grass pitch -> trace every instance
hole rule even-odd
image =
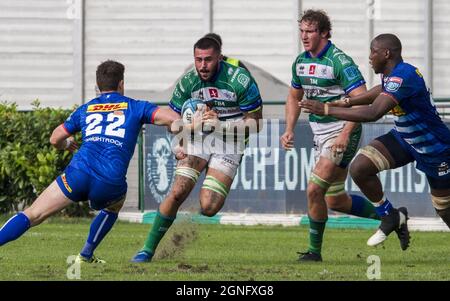
[[[380,280],[450,280],[450,246],[449,233],[439,232],[412,232],[411,246],[406,252],[401,250],[395,234],[390,237],[383,247],[371,248],[366,246],[366,240],[374,232],[367,230],[355,230],[327,229],[325,233],[322,263],[298,263],[296,252],[306,250],[308,242],[308,227],[199,225],[183,222],[174,225],[164,238],[152,262],[147,264],[135,264],[128,262],[142,245],[147,235],[150,225],[118,222],[96,251],[97,256],[108,261],[103,265],[82,264],[81,269],[80,280],[264,280],[368,280],[367,271],[373,271],[373,261],[368,260],[369,255],[377,255],[380,260]],[[89,230],[90,219],[66,219],[54,218],[27,232],[23,237],[0,248],[0,280],[67,280],[67,256],[78,254],[83,245]],[[2,223],[7,219],[1,218]]]

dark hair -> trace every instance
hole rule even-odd
[[[119,85],[120,81],[124,79],[124,72],[125,68],[124,65],[118,62],[110,60],[108,60],[98,65],[96,72],[96,77],[97,85],[100,91],[106,91],[117,90]]]
[[[332,29],[330,20],[328,16],[325,11],[321,10],[314,10],[310,9],[305,11],[298,22],[300,23],[304,21],[304,22],[313,23],[317,23],[317,26],[320,34],[321,33],[328,31],[327,38],[331,38],[331,29]]]
[[[209,36],[205,36],[200,39],[194,44],[194,52],[196,48],[204,50],[212,48],[217,52],[221,53],[221,40],[222,39],[218,40]]]
[[[209,33],[205,35],[204,38],[209,38],[215,40],[220,46],[221,48],[222,46],[222,41],[221,36],[215,33]]]
[[[382,47],[387,49],[391,52],[394,57],[401,57],[402,45],[400,40],[396,35],[389,33],[384,33],[386,34],[381,34],[374,38],[373,40],[378,42]]]

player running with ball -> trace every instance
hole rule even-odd
[[[183,145],[187,150],[187,156],[179,160],[176,168],[174,185],[170,193],[160,205],[154,222],[143,247],[131,261],[135,262],[146,262],[151,261],[159,242],[172,224],[176,217],[177,211],[194,187],[201,172],[206,169],[206,176],[200,192],[200,199],[201,213],[206,216],[213,216],[222,208],[240,163],[243,153],[239,146],[244,145],[249,132],[259,131],[258,122],[262,117],[262,102],[257,84],[247,70],[232,65],[221,60],[221,43],[213,38],[206,36],[197,41],[194,46],[194,57],[195,67],[186,73],[177,84],[169,104],[173,111],[181,115],[184,102],[192,98],[201,100],[211,106],[203,113],[202,121],[215,128],[216,142],[220,139],[224,147],[235,151],[219,151],[209,144],[185,139],[188,145]],[[236,129],[239,134],[245,132],[247,135],[235,136],[232,129]]]

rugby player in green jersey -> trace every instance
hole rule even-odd
[[[193,118],[217,129],[213,132],[225,147],[226,151],[219,151],[214,147],[205,143],[206,139],[200,139],[199,143],[190,139],[183,139],[189,145],[182,145],[186,149],[184,156],[177,155],[178,161],[172,190],[160,205],[154,222],[142,249],[133,257],[132,262],[150,262],[158,244],[175,219],[178,209],[193,189],[201,172],[206,169],[206,176],[200,192],[201,215],[213,216],[222,208],[242,158],[244,146],[249,133],[259,131],[259,121],[262,117],[262,102],[258,86],[248,71],[223,61],[221,53],[221,45],[216,39],[209,37],[203,37],[194,44],[194,58],[195,66],[181,77],[175,88],[169,106],[177,113],[181,115],[183,104],[190,99],[199,99],[208,105],[207,109]],[[235,130],[243,135],[234,135]],[[202,136],[200,132],[196,137]]]
[[[322,261],[321,253],[323,236],[328,214],[327,209],[367,218],[379,219],[374,207],[368,200],[360,196],[347,194],[345,190],[345,182],[348,172],[348,165],[356,153],[360,141],[362,126],[358,123],[341,121],[331,117],[311,114],[309,120],[314,135],[315,163],[307,188],[308,210],[310,225],[310,240],[308,250],[304,253],[300,253],[299,261]],[[320,10],[307,10],[299,21],[301,39],[305,51],[298,56],[292,66],[292,80],[286,104],[286,129],[281,138],[281,145],[288,150],[294,146],[294,128],[301,111],[298,104],[303,98],[316,100],[327,103],[339,100],[346,95],[355,96],[367,91],[363,77],[352,59],[330,41],[331,23],[325,12]]]

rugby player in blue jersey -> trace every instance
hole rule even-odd
[[[81,262],[89,262],[104,263],[94,255],[94,251],[99,244],[112,227],[125,200],[127,190],[126,175],[128,166],[134,151],[140,130],[143,124],[152,124],[169,126],[180,116],[168,108],[161,108],[147,101],[138,101],[124,96],[124,66],[117,62],[108,60],[99,65],[96,72],[97,84],[101,93],[98,97],[81,106],[70,115],[65,122],[55,129],[50,138],[50,143],[59,150],[75,151],[78,147],[74,141],[73,134],[82,131],[82,144],[63,173],[44,190],[29,208],[15,215],[4,224],[0,231],[0,246],[18,238],[30,228],[39,224],[52,215],[60,211],[74,202],[88,201],[91,208],[100,211],[91,224],[89,235],[84,247],[76,259]]]
[[[353,179],[360,189],[374,204],[378,213],[381,217],[381,225],[377,231],[367,242],[369,246],[375,246],[383,242],[391,232],[396,231],[403,250],[409,246],[409,235],[407,225],[407,212],[405,208],[395,209],[383,192],[381,183],[377,176],[380,171],[397,168],[415,161],[417,168],[425,173],[431,189],[431,197],[432,203],[437,213],[450,228],[450,131],[440,118],[421,74],[416,67],[404,62],[401,55],[402,46],[400,41],[394,34],[381,34],[371,41],[370,62],[376,74],[381,73],[381,84],[373,88],[366,93],[358,96],[345,99],[339,103],[344,106],[363,106],[348,108],[338,107],[336,102],[333,106],[310,100],[304,100],[300,103],[301,107],[314,114],[335,116],[340,119],[358,122],[368,122],[377,120],[390,111],[394,114],[395,128],[386,134],[379,137],[361,149],[359,154],[351,165],[350,171]]]

